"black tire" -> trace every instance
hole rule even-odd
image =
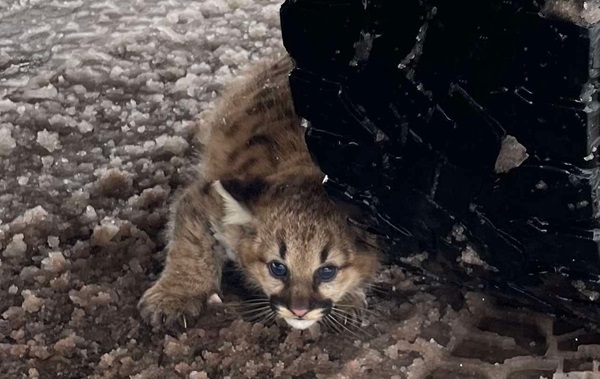
[[[485,286],[490,291],[547,312],[584,317],[592,323],[600,322],[600,266],[598,216],[598,189],[600,178],[596,150],[600,136],[599,107],[596,93],[600,63],[599,27],[544,15],[538,1],[463,1],[460,6],[452,1],[320,0],[288,0],[280,9],[284,43],[297,65],[290,78],[297,113],[309,121],[307,141],[314,158],[330,179],[325,185],[332,196],[361,206],[373,215],[374,224],[386,239],[394,260],[425,250],[433,254],[418,268],[469,287]],[[486,264],[474,264],[469,249],[469,245]],[[498,167],[500,156],[509,160]]]

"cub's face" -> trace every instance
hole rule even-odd
[[[242,226],[248,229],[247,237],[243,238],[235,248],[248,281],[263,292],[268,297],[271,310],[294,328],[304,329],[321,320],[330,321],[335,329],[336,315],[343,319],[365,305],[364,289],[379,267],[376,250],[360,240],[354,231],[350,229],[345,218],[339,213],[323,192],[311,187],[292,190],[263,192],[263,196],[271,195],[268,200],[251,206],[244,205],[242,210],[249,213],[237,218],[245,220]],[[226,183],[229,196],[237,189]],[[230,202],[227,206],[230,211],[235,209]]]
[[[375,255],[358,251],[347,231],[343,230],[343,225],[338,225],[336,218],[322,215],[318,218],[309,217],[305,214],[295,215],[274,214],[272,218],[259,227],[253,242],[249,244],[243,253],[241,261],[250,280],[258,285],[269,298],[272,309],[289,324],[294,328],[303,329],[331,314],[336,309],[343,313],[352,311],[351,307],[362,307],[364,300],[364,286],[374,273],[377,261]]]

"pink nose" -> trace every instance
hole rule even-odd
[[[305,315],[309,312],[308,309],[296,309],[292,308],[291,311],[294,314],[299,317],[303,317]]]

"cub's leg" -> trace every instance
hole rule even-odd
[[[204,186],[198,182],[186,190],[175,204],[171,220],[171,233],[165,267],[158,281],[145,292],[138,304],[142,317],[154,325],[159,325],[163,322],[170,324],[178,320],[186,324],[187,320],[200,315],[204,310],[209,300],[219,302],[221,275],[223,260],[215,250],[216,241],[211,232],[207,206],[210,204],[210,186]]]

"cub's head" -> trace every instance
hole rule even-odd
[[[304,329],[321,320],[329,322],[335,329],[335,323],[353,314],[365,305],[365,288],[374,275],[378,267],[378,255],[372,243],[367,243],[361,231],[351,228],[346,218],[327,197],[319,180],[312,181],[288,180],[284,183],[275,183],[260,179],[243,181],[231,180],[216,182],[215,187],[224,200],[224,224],[237,225],[244,231],[238,241],[232,248],[236,250],[248,281],[268,297],[271,310],[294,328]]]

